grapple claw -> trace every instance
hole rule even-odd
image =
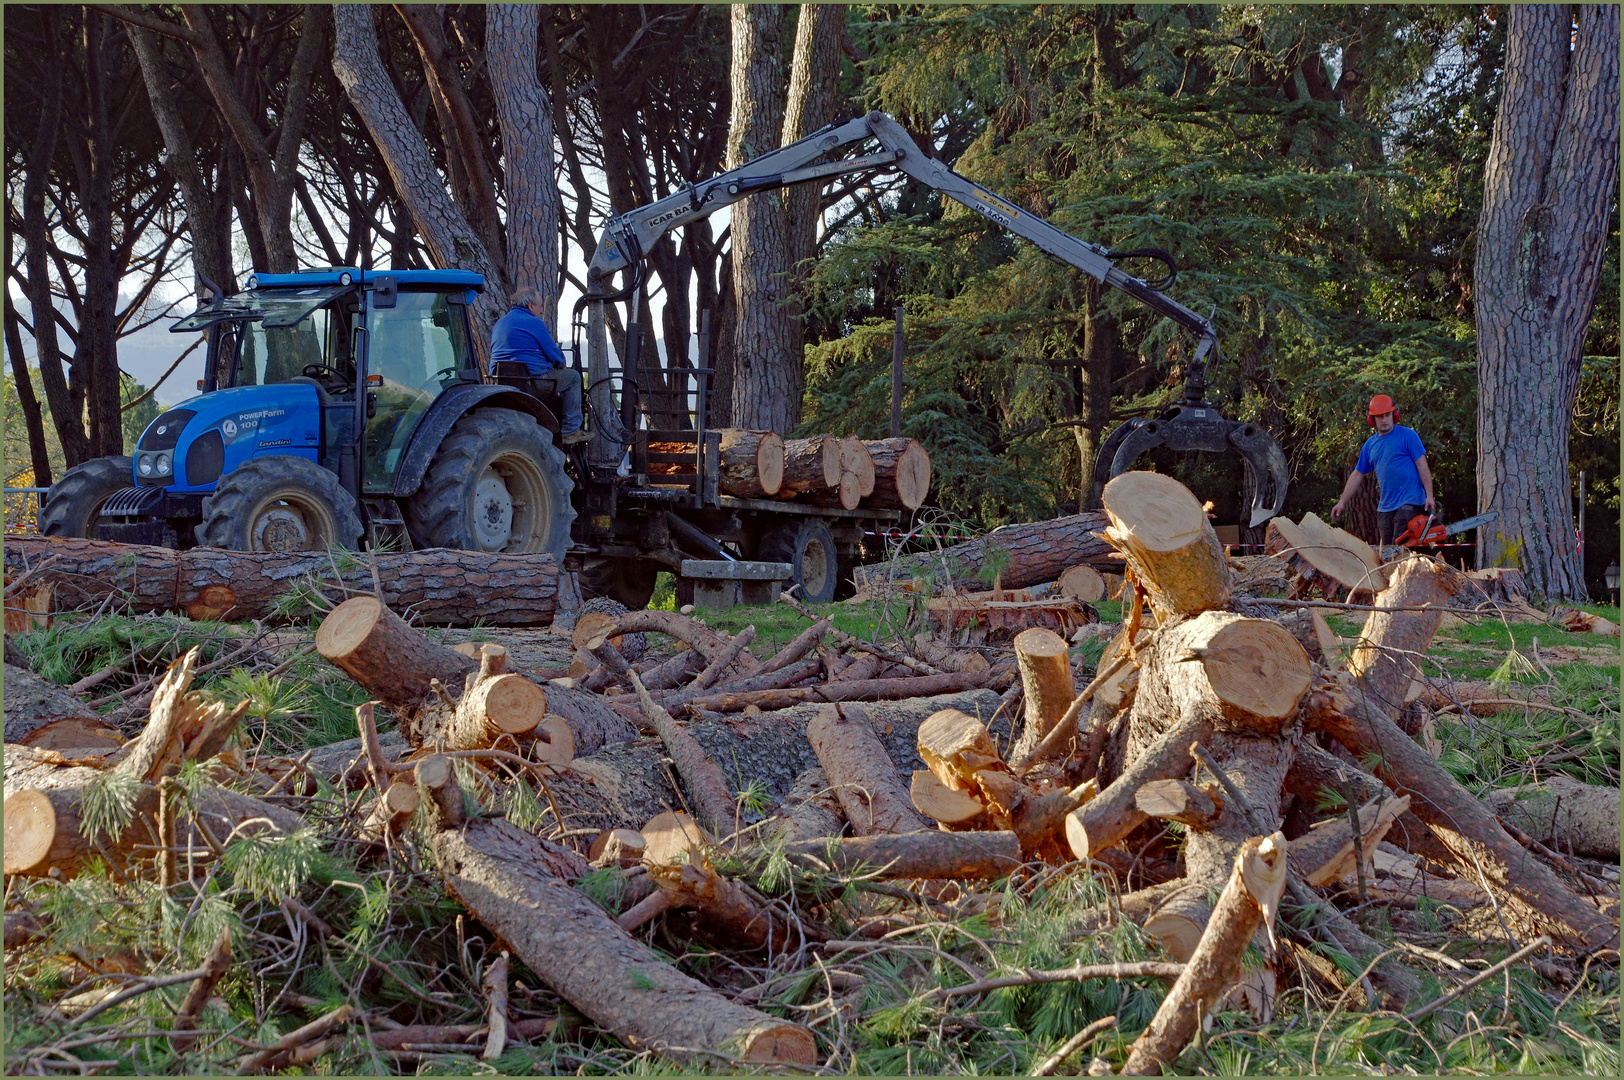
[[[1116,428],[1101,446],[1094,472],[1096,491],[1115,476],[1130,470],[1140,455],[1163,444],[1176,451],[1234,452],[1242,458],[1248,486],[1253,494],[1248,525],[1254,528],[1279,515],[1284,505],[1289,479],[1289,466],[1281,447],[1267,431],[1255,423],[1227,420],[1211,405],[1182,403],[1158,418],[1132,418]]]

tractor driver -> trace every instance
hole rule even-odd
[[[491,360],[498,380],[525,386],[533,392],[555,389],[562,399],[563,410],[561,441],[566,446],[586,441],[589,437],[583,430],[581,382],[577,373],[567,367],[564,355],[543,318],[543,301],[537,289],[522,285],[511,294],[511,310],[498,320],[492,329]]]
[[[1390,545],[1414,516],[1435,511],[1433,480],[1420,436],[1412,429],[1398,424],[1399,410],[1387,394],[1372,397],[1368,408],[1367,423],[1376,430],[1365,442],[1339,500],[1330,513],[1333,521],[1340,516],[1369,473],[1376,472],[1380,500],[1378,504],[1378,528],[1381,545]]]

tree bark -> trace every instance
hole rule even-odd
[[[780,193],[771,191],[753,195],[735,204],[732,211],[732,276],[737,315],[734,328],[735,370],[733,374],[731,422],[738,427],[788,433],[800,418],[803,371],[801,329],[791,305],[793,300],[791,231]],[[732,113],[727,160],[730,169],[779,146],[786,102],[782,6],[774,4],[741,4],[732,9],[733,51],[732,82]]]
[[[285,594],[308,576],[323,590],[371,593],[375,563],[385,602],[429,624],[530,626],[551,624],[561,580],[557,565],[550,555],[485,553],[447,549],[375,554],[364,564],[336,575],[334,560],[325,553],[261,553],[197,547],[185,551],[80,538],[8,537],[4,543],[7,574],[20,573],[26,564],[54,554],[59,560],[38,579],[56,583],[55,610],[95,608],[112,598],[134,613],[179,611],[195,619],[268,620]]]
[[[1023,687],[1024,725],[1020,736],[1007,755],[1011,762],[1025,758],[1066,713],[1077,693],[1070,662],[1069,647],[1065,639],[1049,630],[1034,627],[1017,634],[1013,643]]]
[[[740,692],[725,692],[692,700],[689,704],[700,708],[726,712],[739,711],[752,704],[766,710],[783,708],[804,702],[852,702],[897,700],[956,692],[981,687],[987,683],[989,672],[980,671],[926,676],[845,681],[815,686]]]
[[[499,267],[446,191],[438,171],[380,59],[371,7],[364,5],[337,5],[332,9],[336,33],[333,64],[335,72],[383,158],[393,182],[434,262],[443,268],[467,269],[484,275],[489,283],[504,281]],[[490,330],[508,307],[504,289],[487,288],[470,307],[475,351],[483,372],[488,370]]]
[[[1503,789],[1490,793],[1488,802],[1504,821],[1510,822],[1536,840],[1546,841],[1555,850],[1610,860],[1619,859],[1620,810],[1618,789],[1583,784],[1558,774],[1546,777],[1540,784],[1521,789]]]
[[[808,1029],[735,1004],[717,992],[678,971],[620,928],[592,901],[545,868],[558,862],[546,843],[502,821],[480,821],[460,831],[441,831],[432,842],[436,860],[452,894],[507,943],[534,973],[574,1007],[632,1047],[651,1049],[678,1062],[713,1063],[716,1059],[815,1065],[817,1045]]]
[[[1478,360],[1477,484],[1480,510],[1498,510],[1493,539],[1478,545],[1479,567],[1508,562],[1521,566],[1532,589],[1547,596],[1580,599],[1587,596],[1572,513],[1568,437],[1586,339],[1607,243],[1607,220],[1617,198],[1620,27],[1616,6],[1514,5],[1509,8],[1504,83],[1485,172],[1474,272]]]
[[[947,832],[930,830],[856,837],[796,840],[785,847],[787,857],[798,864],[814,869],[820,864],[838,873],[860,870],[879,870],[879,877],[903,879],[993,879],[1008,875],[1022,864],[1021,843],[1013,831]]]
[[[462,654],[431,641],[424,633],[409,625],[376,597],[359,595],[339,605],[325,617],[316,635],[317,651],[402,718],[436,697],[431,684],[437,680],[448,694],[460,694],[465,676],[478,671],[479,664]]]
[[[828,435],[818,435],[805,439],[786,440],[784,470],[781,494],[791,496],[838,486],[841,477],[839,441]]]
[[[1000,576],[1006,589],[1023,588],[1053,580],[1071,566],[1085,562],[1102,570],[1121,571],[1122,563],[1108,542],[1092,535],[1109,524],[1105,513],[1095,511],[1051,520],[1003,527],[983,538],[950,547],[943,552],[930,552],[906,555],[886,563],[855,568],[859,589],[881,586],[893,572],[897,581],[907,581],[913,568],[930,571],[939,579],[944,575],[944,563],[950,568],[955,581],[970,582],[979,576],[988,547],[1007,553],[1009,559]]]

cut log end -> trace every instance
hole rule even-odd
[[[910,796],[916,809],[926,816],[946,826],[960,825],[974,820],[985,812],[985,806],[969,792],[951,789],[929,770],[914,770],[910,787]]]
[[[1201,658],[1208,680],[1221,701],[1249,715],[1271,721],[1282,721],[1294,715],[1312,680],[1312,667],[1300,643],[1286,628],[1271,620],[1240,619],[1229,622],[1209,639]]]
[[[7,796],[4,803],[4,869],[6,874],[35,874],[46,861],[55,841],[57,832],[57,814],[51,801],[44,791],[28,789]]]
[[[382,602],[373,596],[355,596],[341,603],[322,621],[316,636],[316,646],[321,655],[331,661],[337,662],[347,657],[368,639],[384,616],[386,609]]]
[[[1100,572],[1085,563],[1069,568],[1057,579],[1056,588],[1062,594],[1086,603],[1090,603],[1104,599],[1106,592],[1106,581]]]

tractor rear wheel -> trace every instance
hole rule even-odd
[[[311,460],[294,455],[272,455],[250,459],[220,480],[213,495],[203,501],[203,522],[194,530],[200,545],[235,550],[269,552],[318,551],[336,548],[359,549],[363,530],[355,498],[339,484],[337,476]]]
[[[838,558],[833,535],[827,524],[815,517],[777,524],[763,533],[757,547],[757,560],[789,563],[793,569],[793,583],[801,586],[799,597],[807,604],[820,604],[832,602],[835,592],[838,569]]]
[[[95,538],[100,509],[111,495],[134,484],[133,459],[128,456],[111,456],[86,461],[70,469],[50,488],[37,520],[39,532],[45,536]]]
[[[489,552],[550,553],[562,563],[575,513],[569,497],[574,485],[565,472],[566,458],[532,417],[514,410],[493,408],[473,411],[460,418],[445,437],[416,494],[407,500],[404,515],[413,543],[419,547],[446,547]]]
[[[588,599],[602,597],[614,600],[634,611],[646,608],[655,590],[658,572],[656,565],[644,560],[623,557],[598,555],[584,557],[579,575],[579,579],[583,597]]]

